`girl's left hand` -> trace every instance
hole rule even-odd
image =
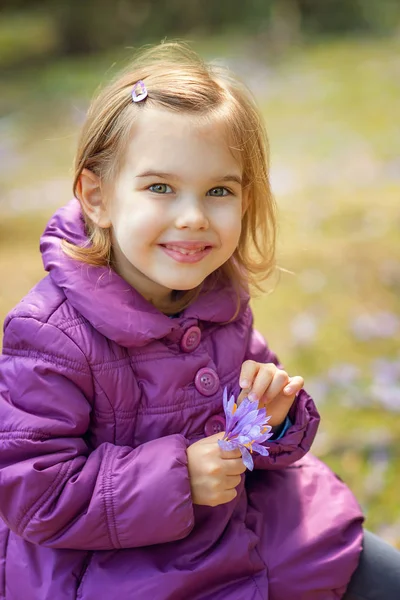
[[[271,417],[268,424],[276,428],[283,423],[294,401],[296,395],[302,388],[304,384],[303,378],[299,376],[291,377],[283,370],[278,368],[274,363],[259,363],[249,360],[243,363],[240,375],[239,383],[242,390],[238,399],[238,405],[246,397],[254,401],[258,401],[259,408],[266,407],[267,415]]]

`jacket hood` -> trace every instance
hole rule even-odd
[[[88,242],[82,211],[78,200],[74,198],[65,206],[58,210],[48,223],[42,236],[40,246],[44,267],[56,285],[61,288],[71,305],[99,331],[108,338],[126,347],[146,345],[149,341],[180,333],[182,323],[190,319],[215,323],[224,323],[233,318],[237,307],[236,293],[232,286],[215,285],[209,290],[201,294],[195,302],[182,312],[179,318],[171,319],[156,308],[114,271],[108,267],[95,267],[70,258],[65,255],[61,247],[61,241],[66,240],[76,245],[82,246]],[[240,318],[248,305],[249,295],[244,292],[240,293],[240,308],[235,318]]]

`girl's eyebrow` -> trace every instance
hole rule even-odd
[[[176,175],[171,173],[149,170],[135,176],[137,178],[154,177],[159,177],[163,179],[173,179],[177,180],[181,179]],[[242,179],[240,176],[233,174],[229,174],[224,176],[218,177],[213,177],[212,179],[213,181],[228,182],[235,182],[242,186]]]

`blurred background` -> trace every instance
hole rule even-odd
[[[328,463],[354,491],[366,514],[368,527],[400,548],[400,235],[400,2],[396,0],[280,0],[167,0],[0,0],[0,320],[43,275],[37,241],[51,213],[71,198],[72,166],[77,136],[90,99],[97,87],[127,63],[135,49],[143,44],[178,38],[188,40],[206,59],[229,65],[251,88],[265,116],[271,147],[271,179],[280,212],[279,263],[285,270],[270,286],[276,290],[253,301],[258,326],[291,374],[302,374],[324,418],[313,451]]]

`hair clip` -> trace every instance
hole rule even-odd
[[[141,80],[140,80],[134,84],[132,91],[132,98],[135,103],[139,102],[143,100],[147,97],[148,93],[143,81]],[[139,88],[140,93],[137,93],[137,92]]]

